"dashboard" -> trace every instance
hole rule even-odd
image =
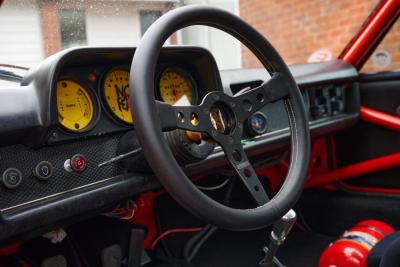
[[[8,83],[0,86],[0,239],[5,240],[41,227],[45,227],[67,219],[71,220],[100,212],[122,200],[150,190],[160,189],[160,184],[147,165],[142,153],[121,162],[113,162],[100,168],[102,163],[127,152],[140,148],[134,129],[134,120],[131,116],[129,96],[129,77],[130,63],[135,52],[135,48],[78,48],[63,51],[46,59],[36,68],[29,71],[21,83]],[[271,76],[262,68],[219,71],[213,56],[204,48],[180,46],[163,48],[160,55],[154,80],[154,87],[148,89],[157,100],[179,105],[198,104],[209,91],[219,90],[233,96],[244,88],[254,88]],[[359,111],[358,72],[345,61],[336,60],[327,62],[289,66],[302,92],[309,117],[311,134],[315,136],[326,134],[351,126],[358,120]],[[267,105],[248,120],[242,142],[250,160],[255,161],[288,147],[290,139],[287,115],[282,100]],[[187,175],[197,176],[224,170],[228,166],[221,148],[207,143],[195,144],[178,130],[165,133],[165,137],[177,159],[181,159],[183,154],[190,154],[189,159],[180,160]]]
[[[63,66],[57,78],[53,91],[55,95],[55,101],[51,99],[53,106],[56,101],[57,122],[46,143],[51,144],[102,135],[122,132],[133,128],[133,119],[131,113],[129,94],[129,59],[134,55],[114,54],[115,58],[111,60],[102,53],[97,58],[103,58],[100,64],[93,64],[90,55],[86,62],[85,58],[80,58],[79,67],[73,58]],[[160,55],[160,63],[157,67],[153,91],[156,100],[175,105],[193,105],[198,103],[206,93],[222,87],[218,83],[219,78],[215,62],[207,60],[208,56],[204,50],[193,48],[176,50],[170,49]],[[214,71],[215,75],[209,78],[210,74],[205,74],[204,67]],[[174,59],[170,60],[171,55],[174,55]],[[189,51],[184,55],[182,51]]]
[[[121,66],[101,67],[93,66],[84,68],[68,69],[63,71],[56,84],[56,92],[58,119],[60,126],[65,130],[71,133],[82,133],[87,132],[95,127],[103,113],[108,115],[113,122],[121,124],[125,126],[133,126],[133,121],[131,111],[129,95],[129,66],[123,65]],[[191,105],[197,104],[198,94],[196,83],[192,75],[181,67],[172,65],[170,66],[164,66],[157,74],[155,91],[156,99],[172,105],[186,104]]]

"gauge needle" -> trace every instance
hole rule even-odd
[[[173,89],[173,94],[175,98],[176,101],[178,98],[178,91],[175,89]]]
[[[129,96],[127,92],[125,92],[125,98],[128,104],[129,110],[131,107],[131,105]]]

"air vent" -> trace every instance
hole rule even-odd
[[[344,86],[340,85],[325,85],[327,86],[322,86],[310,88],[307,89],[309,97],[310,103],[310,114],[312,119],[318,119],[339,114],[344,112]]]

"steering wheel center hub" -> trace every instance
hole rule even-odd
[[[221,134],[228,135],[233,132],[236,126],[236,117],[233,111],[228,104],[220,101],[212,105],[210,111],[210,117],[211,123],[213,127],[217,132]]]

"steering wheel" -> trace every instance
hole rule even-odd
[[[175,9],[162,16],[146,31],[133,57],[130,75],[130,96],[135,128],[146,158],[159,180],[176,201],[194,215],[207,222],[225,229],[234,230],[249,230],[261,228],[271,224],[285,214],[297,201],[302,191],[307,174],[310,150],[310,137],[307,116],[301,93],[286,64],[270,43],[257,31],[238,17],[221,9],[204,5],[193,5]],[[169,36],[180,29],[192,25],[202,25],[214,27],[232,35],[245,45],[253,52],[270,74],[271,78],[258,87],[234,96],[230,96],[218,91],[209,92],[203,99],[200,105],[188,106],[174,106],[155,100],[154,87],[155,70],[160,50]],[[199,190],[185,174],[175,159],[164,139],[162,131],[180,129],[205,133],[222,147],[227,159],[258,205],[255,209],[237,209],[226,206],[212,199]],[[287,176],[280,190],[273,198],[269,199],[244,151],[241,141],[244,123],[247,118],[267,104],[284,98],[291,134],[291,159]],[[224,120],[223,125],[214,119],[217,112]]]

